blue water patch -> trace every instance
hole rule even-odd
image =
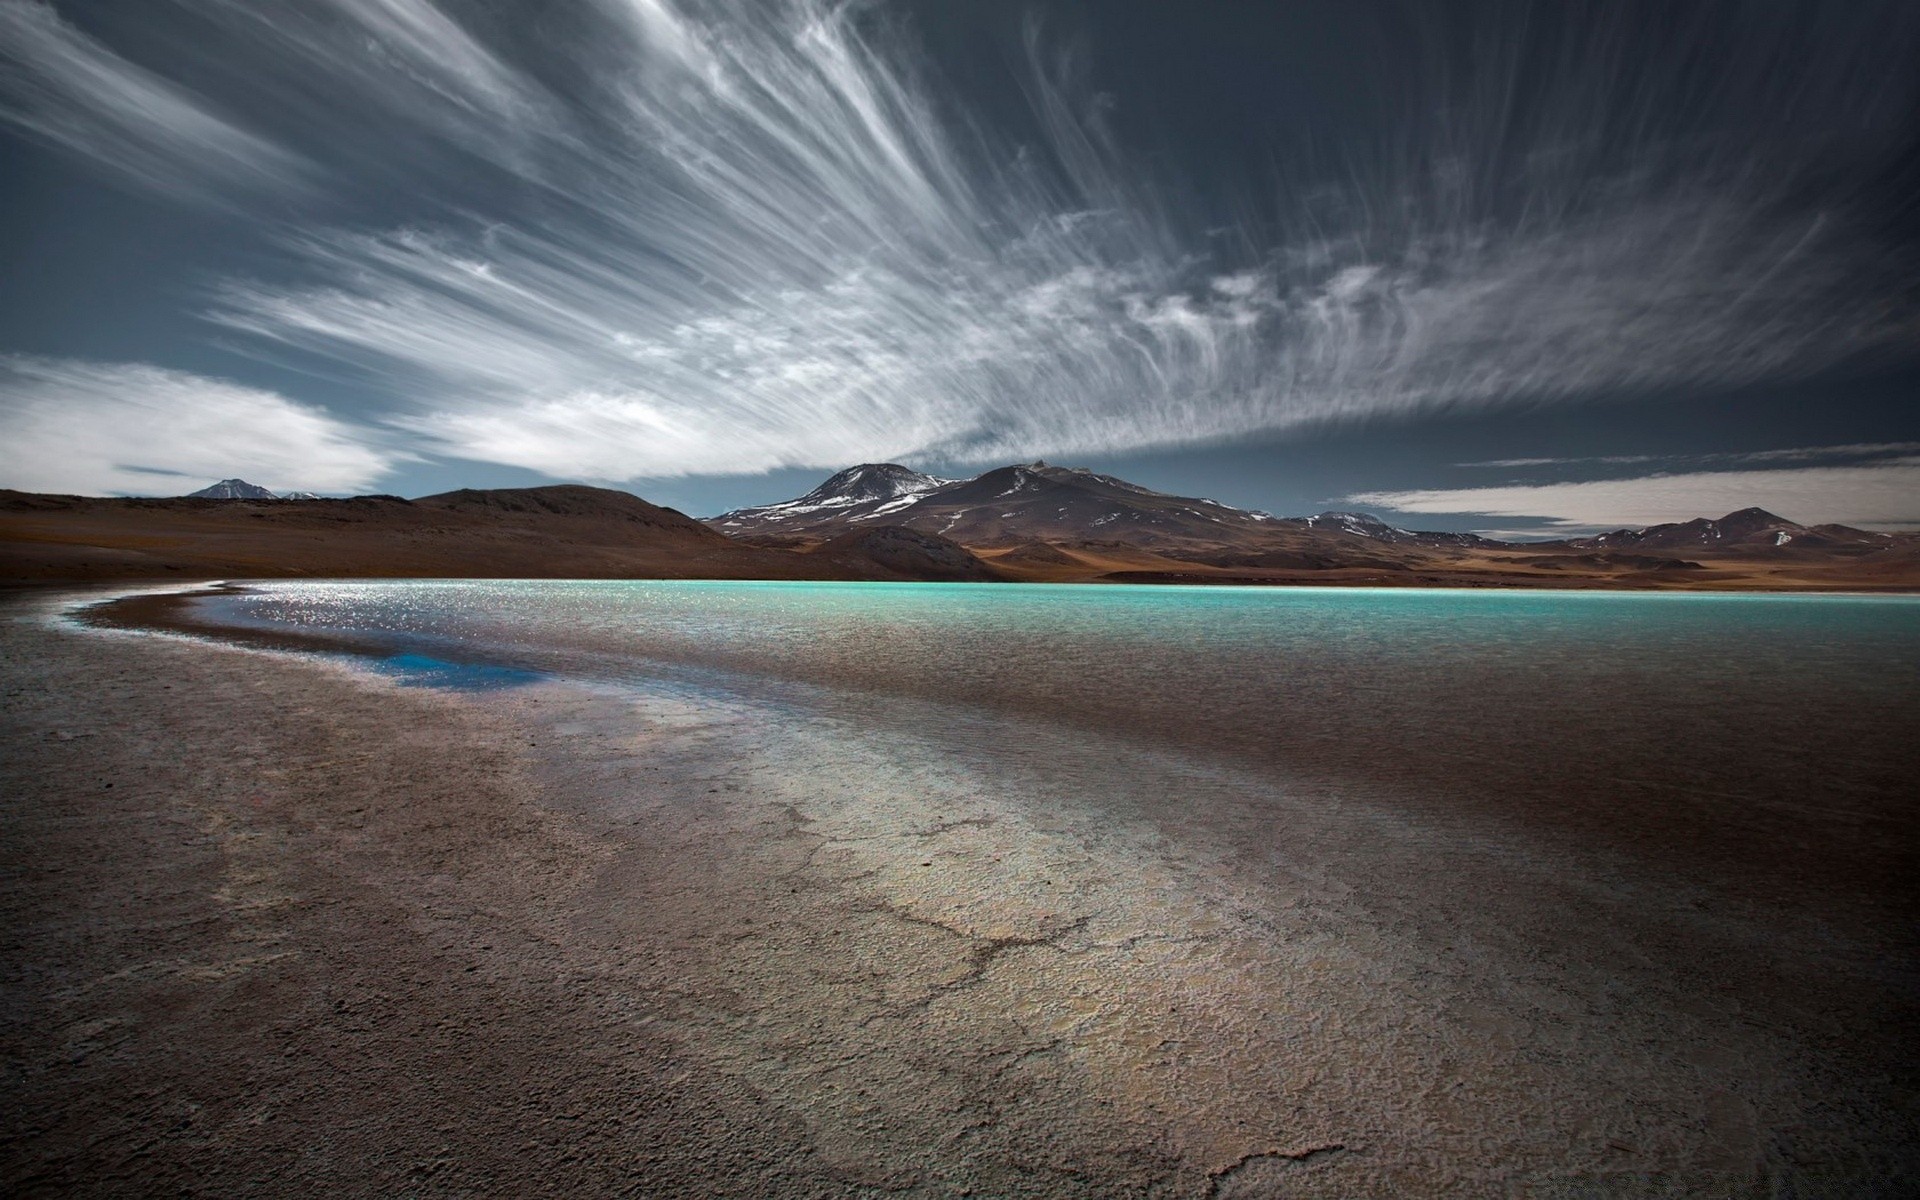
[[[447,688],[460,691],[495,691],[539,682],[545,678],[541,673],[500,665],[454,662],[416,653],[401,653],[374,660],[373,665],[378,672],[394,678],[403,686]]]

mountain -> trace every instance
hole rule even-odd
[[[1861,586],[1885,586],[1920,570],[1897,550],[1916,540],[1910,535],[1874,534],[1839,526],[1803,527],[1756,508],[1722,517],[1552,542],[1506,543],[1467,533],[1408,530],[1362,512],[1332,511],[1294,519],[1234,508],[1209,499],[1171,495],[1093,471],[1034,462],[993,469],[971,479],[945,481],[896,464],[867,464],[841,471],[796,500],[732,511],[707,520],[710,526],[748,544],[798,549],[848,544],[860,532],[898,529],[954,542],[1006,577],[1025,580],[1110,580],[1148,582],[1311,583],[1770,587],[1843,586],[1842,575]]]
[[[1359,512],[1281,519],[1200,499],[1168,495],[1095,472],[1031,463],[991,470],[971,480],[940,480],[885,463],[841,472],[800,500],[732,513],[707,524],[623,491],[579,486],[454,491],[410,501],[393,496],[317,499],[92,498],[0,491],[0,581],[314,577],[918,580],[1611,588],[1920,590],[1920,534],[1876,534],[1839,526],[1801,526],[1760,510],[1568,541],[1510,544],[1467,535],[1404,530]]]
[[[789,504],[801,506],[831,507],[869,502],[883,502],[933,490],[952,481],[929,476],[899,465],[887,463],[855,466],[835,474],[807,495]]]
[[[1489,547],[1502,545],[1474,535],[1404,530],[1363,512],[1329,512],[1306,518],[1277,518],[1265,512],[1233,508],[1210,499],[1165,494],[1109,475],[1039,462],[1002,467],[968,480],[941,480],[892,464],[870,464],[842,471],[797,500],[723,513],[707,523],[729,535],[764,544],[805,545],[873,524],[897,525],[945,537],[976,550],[1002,551],[1033,562],[1037,546],[1060,547],[1075,544],[1168,553],[1196,561],[1257,547],[1302,550],[1312,543],[1373,556],[1384,546]]]
[[[268,500],[280,498],[273,492],[238,478],[229,478],[189,494],[186,498],[198,499],[243,500]]]
[[[742,544],[685,515],[622,491],[562,484],[554,487],[457,491],[411,500],[386,495],[302,501],[238,497],[211,505],[200,499],[85,498],[0,491],[0,580],[56,580],[314,577],[527,578],[684,578],[868,580],[998,578],[968,551],[933,539],[920,546],[891,535],[810,554]]]
[[[1370,514],[1348,511],[1327,511],[1314,516],[1300,518],[1301,522],[1309,527],[1335,529],[1361,536],[1372,537],[1392,541],[1409,532],[1388,525],[1377,517]]]
[[[555,485],[535,488],[463,489],[424,497],[410,503],[424,508],[505,519],[548,518],[580,519],[634,525],[645,528],[651,536],[675,538],[706,545],[725,545],[727,540],[706,525],[671,508],[656,506],[633,494],[617,490],[577,485]]]
[[[1867,555],[1894,545],[1900,535],[1868,532],[1841,525],[1802,526],[1758,507],[1748,507],[1715,519],[1698,518],[1685,522],[1661,524],[1638,530],[1624,529],[1585,538],[1569,539],[1557,544],[1583,550],[1661,550],[1689,552],[1703,550],[1739,554],[1814,551]]]
[[[707,523],[729,535],[750,540],[784,543],[823,541],[870,523],[896,525],[944,537],[971,548],[1008,548],[1034,541],[1046,543],[1085,537],[1144,546],[1167,542],[1216,541],[1273,520],[1269,515],[1234,509],[1210,500],[1171,496],[1090,471],[1037,462],[1001,468],[967,480],[941,480],[892,464],[870,464],[842,471],[805,496],[783,503],[732,511],[710,519]]]
[[[954,482],[919,473],[896,463],[862,464],[838,472],[801,497],[776,504],[736,510],[708,520],[709,525],[729,535],[768,539],[790,538],[805,541],[823,540],[851,528],[853,522],[866,521],[903,510],[920,498]]]
[[[1330,530],[1390,543],[1411,543],[1434,546],[1499,547],[1507,545],[1475,534],[1434,531],[1412,531],[1389,525],[1371,514],[1347,511],[1328,511],[1309,517],[1290,519],[1309,528]]]

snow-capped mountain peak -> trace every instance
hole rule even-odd
[[[189,494],[189,498],[224,499],[247,499],[262,500],[279,498],[275,493],[267,489],[238,478],[228,478]]]
[[[738,510],[722,515],[713,522],[724,530],[771,520],[775,522],[822,513],[844,514],[847,519],[865,520],[902,511],[923,496],[953,482],[924,474],[894,463],[860,464],[837,472],[807,494],[793,500]]]
[[[1409,532],[1389,525],[1372,514],[1359,512],[1331,510],[1300,519],[1311,528],[1329,527],[1364,537],[1388,539]]]
[[[847,504],[891,500],[932,490],[948,482],[897,464],[860,464],[838,472],[796,502],[821,504],[832,502]]]

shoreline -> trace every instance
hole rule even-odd
[[[195,619],[195,601],[219,595],[246,593],[257,581],[218,580],[158,593],[137,593],[113,598],[68,611],[65,618],[80,626],[127,632],[158,632],[178,634],[228,645],[271,651],[276,650],[370,658],[384,657],[386,650],[377,643],[340,634],[305,633],[294,630],[259,629]]]
[[[115,602],[155,601],[152,611],[132,611],[114,625],[123,628],[169,628],[178,616],[165,610],[175,604],[222,590],[239,592],[277,584],[490,583],[588,584],[653,583],[740,585],[762,584],[779,587],[925,587],[1023,591],[1053,589],[1101,589],[1138,587],[1163,590],[1274,592],[1488,594],[1523,596],[1697,597],[1720,600],[1744,598],[1920,599],[1920,589],[1763,588],[1567,587],[1487,585],[1383,585],[1352,583],[1205,583],[1013,580],[996,582],[921,580],[827,580],[639,577],[627,579],[466,576],[444,577],[287,576],[283,577],[212,577],[172,581],[155,578],[130,578],[110,581],[0,580],[0,604],[12,597],[122,592]],[[180,632],[196,632],[216,626],[197,626]]]
[[[1184,577],[1171,574],[1123,579],[1101,577],[1060,579],[1010,577],[991,581],[921,579],[802,578],[707,575],[560,576],[499,574],[415,575],[290,573],[253,575],[231,572],[184,577],[160,573],[63,577],[16,576],[0,578],[0,595],[148,586],[189,587],[231,582],[239,585],[272,583],[527,582],[651,582],[879,585],[917,584],[1023,589],[1054,587],[1298,591],[1507,592],[1537,594],[1616,594],[1733,596],[1746,595],[1809,596],[1920,596],[1920,585],[1865,586],[1855,583],[1812,583],[1784,588],[1772,582],[1718,581],[1624,583],[1616,579],[1595,578],[1575,586],[1556,586],[1561,580],[1533,583],[1500,576],[1470,576],[1453,583],[1419,579],[1402,582],[1386,576],[1357,579]]]
[[[30,972],[7,990],[12,1113],[64,1113],[53,1126],[10,1125],[3,1177],[15,1192],[206,1186],[547,1193],[639,1187],[688,1194],[985,1194],[1348,1195],[1355,1189],[1478,1195],[1500,1180],[1635,1195],[1829,1180],[1894,1195],[1900,1118],[1862,1097],[1821,1118],[1820,1045],[1692,1008],[1689,990],[1590,946],[1577,972],[1486,925],[1464,928],[1439,955],[1426,884],[1375,849],[1348,863],[1300,809],[1290,858],[1243,864],[1245,832],[1208,816],[1246,784],[1186,776],[1194,817],[1087,804],[1034,768],[949,757],[938,745],[874,744],[735,701],[550,683],[477,698],[398,685],[336,662],[161,636],[69,629],[21,618],[18,593],[6,611],[9,699],[8,920]],[[1494,912],[1524,911],[1538,885],[1465,856],[1445,871],[1489,884]],[[1573,1021],[1606,983],[1649,1008]]]

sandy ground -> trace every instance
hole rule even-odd
[[[0,903],[6,938],[0,1031],[6,1071],[0,1189],[9,1194],[380,1194],[848,1196],[1910,1195],[1915,1165],[1912,1074],[1894,1016],[1911,980],[1815,944],[1759,946],[1751,961],[1676,979],[1672,923],[1616,926],[1598,897],[1572,916],[1596,937],[1543,943],[1547,886],[1468,856],[1436,863],[1417,836],[1339,856],[1303,816],[1282,856],[1249,848],[1269,827],[1005,799],[1014,792],[955,765],[944,774],[808,730],[763,729],[767,713],[550,684],[480,697],[406,688],[313,658],[47,625],[47,595],[14,596],[0,615]],[[1185,812],[1222,812],[1238,791],[1196,775]],[[1735,913],[1712,944],[1744,936]]]

